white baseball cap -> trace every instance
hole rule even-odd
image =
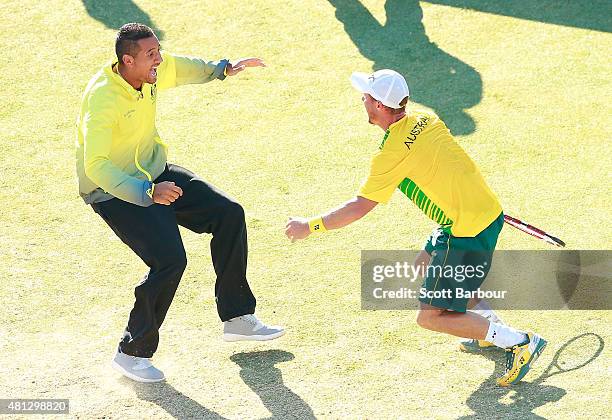
[[[370,74],[358,72],[354,72],[351,76],[351,82],[354,88],[363,93],[368,94],[388,107],[396,109],[403,107],[399,104],[404,98],[409,96],[409,89],[406,81],[402,75],[393,70],[387,69],[383,69]]]

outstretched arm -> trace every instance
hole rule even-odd
[[[375,207],[378,203],[360,196],[357,196],[338,207],[330,211],[321,217],[317,218],[309,219],[298,217],[291,217],[287,223],[285,233],[288,238],[293,242],[297,240],[307,238],[313,231],[322,231],[341,228],[363,217]]]
[[[162,52],[163,61],[158,70],[158,76],[157,87],[160,89],[165,89],[187,84],[200,84],[209,82],[215,80],[224,80],[226,76],[233,76],[248,67],[265,67],[264,62],[258,58],[249,58],[232,61],[225,59],[214,61],[209,61],[199,58],[181,56]]]

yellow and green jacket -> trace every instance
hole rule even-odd
[[[88,84],[83,97],[80,114],[77,121],[76,161],[80,195],[87,204],[109,200],[114,197],[141,206],[150,206],[153,202],[151,196],[152,181],[162,173],[166,165],[167,148],[161,139],[155,126],[157,91],[186,84],[202,83],[225,78],[224,70],[229,60],[211,61],[169,54],[162,51],[163,61],[157,69],[158,80],[154,85],[144,83],[140,90],[136,90],[119,75],[113,71],[116,61],[110,62],[95,75]]]

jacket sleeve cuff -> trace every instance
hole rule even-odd
[[[143,181],[143,186],[141,200],[140,206],[147,207],[153,204],[154,204],[153,198],[154,186],[153,182],[149,181]]]
[[[215,78],[220,80],[224,80],[226,77],[225,73],[225,69],[230,60],[227,59],[224,59],[220,60],[215,69],[211,77],[214,81]]]

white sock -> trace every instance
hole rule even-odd
[[[498,347],[503,348],[508,348],[523,342],[527,339],[527,335],[511,327],[501,324],[490,322],[488,331],[485,340],[492,343]]]
[[[469,310],[487,319],[492,322],[505,325],[502,319],[494,312],[486,301],[482,298],[475,306]]]

